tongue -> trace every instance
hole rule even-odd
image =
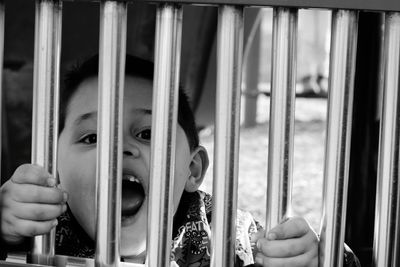
[[[122,183],[122,216],[131,216],[137,213],[141,206],[142,206],[144,198],[144,190],[142,186],[138,183],[133,181],[123,180]]]

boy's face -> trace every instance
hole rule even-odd
[[[152,82],[143,78],[129,76],[125,77],[123,133],[123,179],[121,237],[121,255],[126,256],[137,256],[145,251],[145,242],[147,226],[147,215],[150,168],[150,150],[152,95]],[[65,122],[65,126],[59,137],[59,145],[58,168],[62,187],[69,193],[69,205],[75,217],[91,238],[95,238],[95,227],[96,143],[97,121],[97,105],[98,87],[97,76],[83,81],[70,101]],[[198,170],[192,170],[191,163],[198,158],[198,150],[191,152],[183,129],[178,125],[177,132],[175,170],[174,199],[174,214],[178,206],[183,190],[193,191],[199,187],[202,178],[194,182],[191,172],[198,172]]]

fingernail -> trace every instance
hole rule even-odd
[[[63,194],[63,201],[66,202],[67,202],[68,198],[68,193],[64,191]]]
[[[52,224],[53,226],[54,227],[58,225],[58,221],[59,220],[55,219]]]
[[[277,237],[276,233],[272,233],[274,232],[270,233],[269,233],[267,237],[268,240],[272,240],[271,241],[276,239]]]
[[[62,211],[63,213],[67,210],[67,206],[65,203],[62,207]]]
[[[47,181],[48,186],[53,187],[56,185],[56,180],[53,178],[48,178]]]
[[[261,246],[260,241],[259,239],[256,243],[257,249],[260,250],[261,250]]]

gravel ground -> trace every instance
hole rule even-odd
[[[295,140],[294,149],[293,181],[292,204],[293,214],[305,217],[314,229],[318,231],[320,222],[322,203],[322,186],[324,145],[326,121],[326,99],[309,99],[299,98],[296,102]],[[238,205],[240,209],[250,211],[263,225],[265,221],[265,201],[268,149],[268,114],[258,113],[256,127],[249,129],[241,128],[240,133],[239,178],[239,188]],[[201,189],[212,193],[212,170],[213,148],[213,130],[209,128],[202,131],[200,135],[202,145],[208,150],[210,161],[210,167]],[[259,97],[258,110],[269,110],[269,97]]]

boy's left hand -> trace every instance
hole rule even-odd
[[[252,237],[252,241],[256,243],[258,251],[256,254],[255,261],[258,266],[268,266],[279,267],[283,266],[288,267],[318,267],[318,244],[319,240],[316,234],[304,218],[297,217],[293,217],[278,225],[272,229],[265,236],[265,231],[259,232]]]

